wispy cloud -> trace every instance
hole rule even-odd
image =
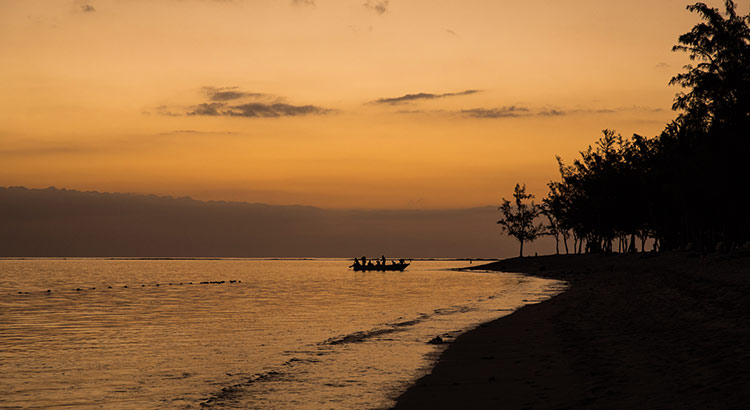
[[[214,103],[202,103],[192,107],[192,110],[186,113],[189,116],[218,116],[223,115],[221,110],[222,110],[226,107],[226,103],[220,103],[216,102]]]
[[[542,116],[552,117],[555,116],[563,116],[567,114],[565,111],[554,109],[546,109],[537,113],[537,115]]]
[[[520,105],[508,105],[496,107],[480,107],[468,109],[456,110],[451,110],[439,109],[435,110],[405,109],[395,111],[394,114],[411,115],[442,116],[457,117],[468,119],[496,119],[511,118],[534,117],[560,117],[574,115],[605,115],[623,113],[641,113],[650,114],[662,112],[665,109],[652,107],[638,106],[628,106],[609,108],[565,108],[545,106],[539,107],[528,107]]]
[[[315,0],[292,0],[292,5],[297,6],[305,6],[316,7],[316,4]]]
[[[59,146],[31,146],[7,149],[0,149],[0,157],[9,157],[7,158],[22,157],[49,156],[78,154],[83,153],[96,152],[97,148],[71,145]]]
[[[569,109],[545,107],[533,109],[521,106],[512,105],[495,108],[478,108],[462,110],[457,113],[468,118],[505,118],[528,117],[558,117],[579,114],[615,114],[625,112],[656,113],[664,111],[662,108],[646,107],[642,106],[629,106],[610,108],[573,108]]]
[[[203,87],[202,90],[204,91],[211,101],[227,101],[245,98],[256,98],[267,97],[267,95],[262,93],[246,92],[242,91],[237,87],[224,87],[220,88],[214,87]]]
[[[155,108],[155,110],[156,114],[160,115],[169,116],[180,116],[181,114],[170,111],[166,105],[160,105]],[[148,115],[151,112],[147,112]]]
[[[643,106],[634,105],[630,106],[624,106],[608,108],[579,108],[566,110],[566,113],[575,114],[575,113],[604,114],[611,114],[625,112],[631,112],[654,113],[662,112],[665,110],[662,108],[651,107]]]
[[[381,15],[387,12],[389,4],[389,0],[367,0],[363,5],[367,8],[376,12]]]
[[[655,68],[660,69],[666,69],[671,68],[671,65],[667,63],[663,62],[659,62],[659,63],[655,65]]]
[[[287,116],[316,115],[321,115],[330,112],[330,110],[312,105],[308,105],[298,106],[282,103],[267,104],[263,103],[248,103],[246,104],[232,106],[226,111],[224,111],[222,115],[245,117],[264,117],[269,118]]]
[[[243,91],[237,87],[204,87],[200,89],[208,101],[203,102],[179,109],[180,113],[176,113],[164,105],[156,107],[155,113],[160,115],[173,116],[203,116],[226,117],[266,118],[288,117],[311,115],[325,115],[335,110],[309,104],[303,105],[295,105],[285,102],[283,98],[269,94]]]
[[[234,105],[229,105],[225,103],[213,102],[215,103],[204,103],[191,107],[192,109],[185,114],[189,116],[221,116],[255,118],[267,118],[286,117],[310,115],[321,115],[329,113],[332,110],[312,105],[294,105],[283,103],[265,103],[257,102]]]
[[[146,151],[150,152],[159,147],[169,147],[176,143],[184,143],[192,141],[201,141],[207,138],[232,138],[241,134],[233,131],[206,131],[191,129],[176,129],[168,131],[135,135],[122,136],[92,141],[73,141],[63,144],[56,141],[33,140],[21,142],[12,146],[0,148],[0,158],[16,158],[50,156],[68,156],[111,153],[119,155],[125,152],[137,152]]]
[[[444,31],[454,36],[458,36],[458,34],[454,31],[450,29],[446,28],[444,28]]]
[[[190,129],[179,129],[175,130],[169,131],[156,134],[160,136],[183,135],[233,135],[237,132],[227,131],[205,131]]]
[[[466,117],[473,118],[500,118],[517,117],[530,115],[528,108],[519,106],[503,106],[505,107],[491,108],[477,108],[464,110],[460,110],[460,114]]]
[[[464,91],[452,93],[432,94],[434,93],[422,93],[408,94],[397,97],[383,98],[378,99],[371,102],[377,104],[387,104],[394,105],[406,103],[421,100],[429,100],[449,97],[469,95],[481,92],[481,90],[470,89]]]
[[[88,13],[95,12],[96,10],[94,6],[89,4],[84,4],[80,6],[80,9],[83,11],[81,12]]]

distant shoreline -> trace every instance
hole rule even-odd
[[[440,357],[431,373],[423,377],[398,398],[395,408],[496,408],[511,409],[534,408],[611,409],[658,408],[744,408],[750,405],[750,305],[750,252],[731,255],[703,255],[680,253],[652,254],[566,255],[508,259],[470,268],[523,273],[567,281],[571,285],[568,290],[546,302],[527,306],[510,315],[482,325],[458,337]]]

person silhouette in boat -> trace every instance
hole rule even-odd
[[[365,266],[367,262],[367,258],[364,256],[362,256],[361,259],[361,265],[364,266]]]
[[[386,264],[386,259],[384,255],[382,255],[380,259],[380,265],[385,266]]]
[[[358,258],[355,257],[354,260],[352,267],[358,267],[360,266],[360,262]]]

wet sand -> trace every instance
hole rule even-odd
[[[529,306],[459,336],[440,357],[432,372],[420,379],[398,399],[396,409],[702,409],[733,409],[750,408],[750,254],[701,256],[682,253],[659,255],[568,255],[509,259],[482,266],[483,269],[525,273],[568,281],[570,289],[548,301]]]

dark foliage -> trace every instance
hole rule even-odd
[[[568,235],[573,235],[575,252],[614,251],[614,242],[620,252],[644,251],[647,238],[652,238],[654,249],[732,250],[746,245],[750,239],[750,203],[748,191],[750,144],[750,16],[737,15],[734,1],[726,0],[724,14],[700,2],[686,8],[698,14],[703,21],[681,37],[673,50],[687,52],[694,63],[684,66],[685,71],[672,78],[669,84],[683,87],[684,91],[677,94],[673,107],[679,114],[657,138],[647,138],[636,135],[627,139],[609,130],[570,165],[566,165],[558,158],[562,180],[549,183],[550,192],[544,201],[544,212],[550,222],[549,233],[564,240],[566,249]]]
[[[524,243],[532,241],[545,232],[545,227],[541,224],[535,224],[535,220],[541,211],[541,207],[533,202],[533,195],[527,194],[525,185],[516,184],[514,191],[514,201],[515,205],[511,205],[510,201],[504,198],[502,204],[499,208],[503,215],[502,219],[496,222],[501,226],[501,228],[520,242],[520,257],[523,257],[523,253]],[[532,200],[527,204],[525,201]]]

